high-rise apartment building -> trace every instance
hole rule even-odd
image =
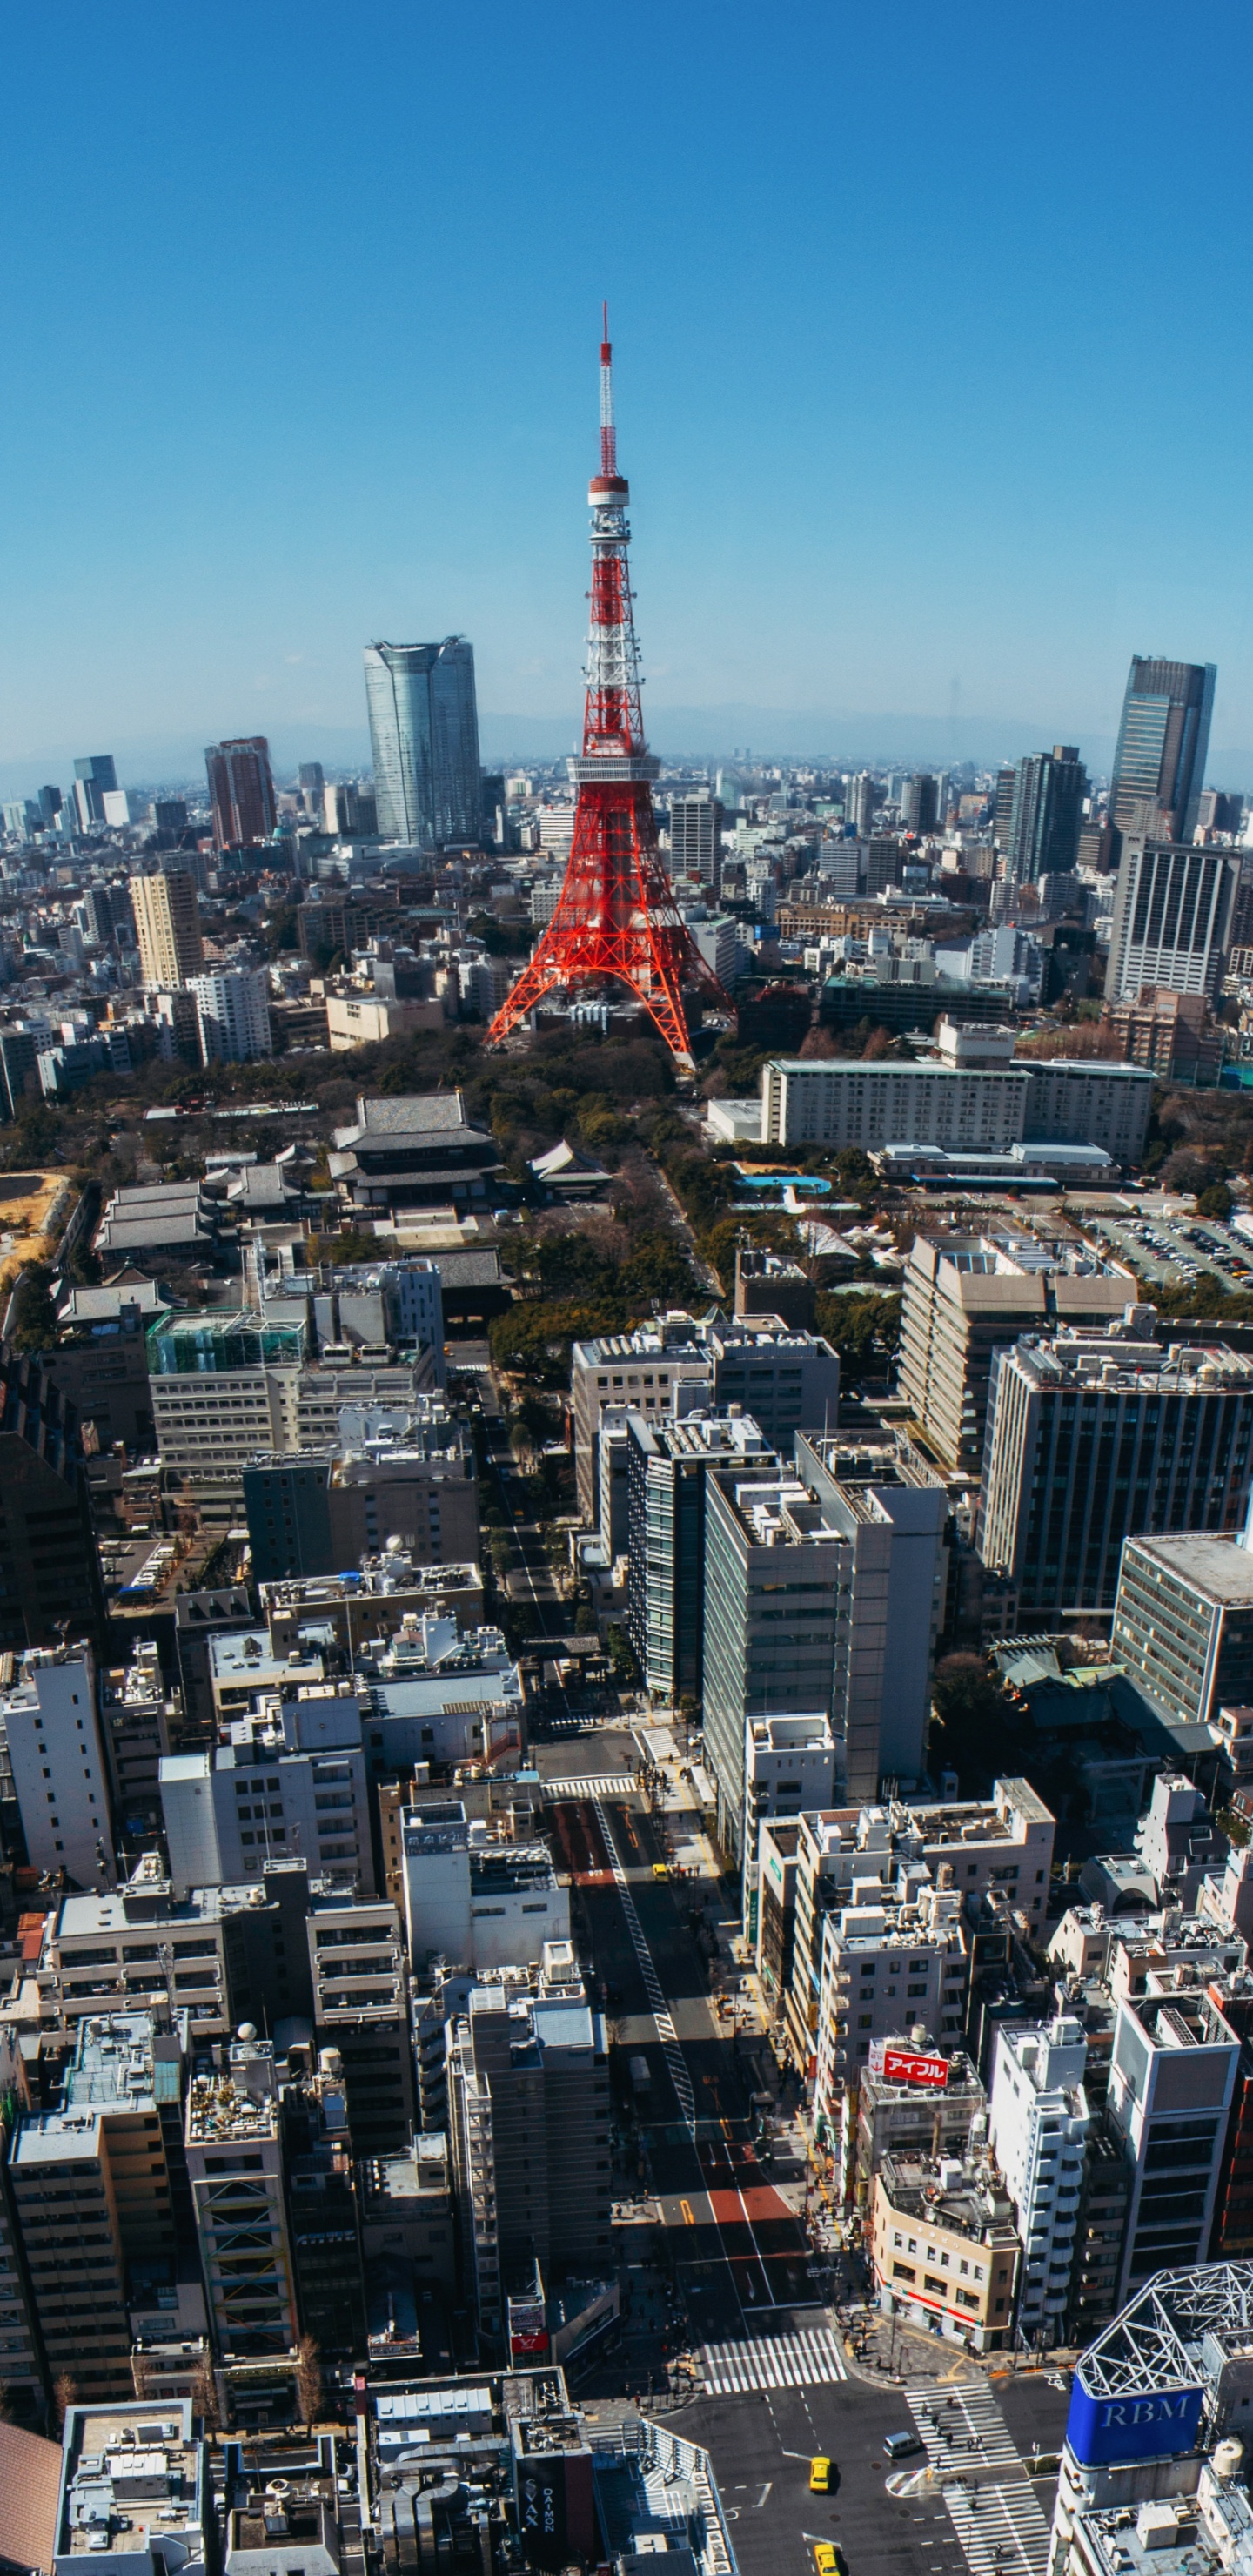
[[[844,1450],[836,1437],[797,1434],[794,1445],[797,1472],[843,1545],[832,1686],[832,1719],[837,1749],[837,1771],[849,1800],[876,1797],[881,1781],[895,1785],[918,1780],[926,1772],[933,1652],[941,1621],[947,1559],[944,1538],[949,1505],[946,1484],[910,1451],[861,1453]]]
[[[1222,977],[1242,865],[1239,852],[1174,843],[1129,832],[1125,837],[1115,892],[1106,993],[1109,1000],[1135,999],[1146,986],[1213,998]]]
[[[536,2264],[551,2287],[576,2270],[601,2272],[612,2260],[608,2047],[602,2017],[579,1995],[518,1992],[503,1984],[472,1988],[464,2012],[448,2028],[449,2123],[463,2234],[463,2278],[473,2291],[481,2336],[496,2342],[504,2332],[507,2295]]]
[[[108,1776],[97,1711],[95,1667],[90,1650],[32,1649],[22,1660],[19,1677],[0,1697],[0,1721],[30,1865],[42,1874],[63,1874],[83,1888],[109,1884],[114,1872]]]
[[[1243,1524],[1249,1497],[1253,1432],[1253,1364],[1224,1348],[1161,1347],[1128,1332],[1060,1333],[1050,1340],[1023,1340],[994,1356],[977,1543],[983,1562],[1016,1585],[1019,1623],[1039,1624],[1070,1612],[1114,1609],[1123,1542],[1145,1532],[1233,1532]]]
[[[704,1723],[706,1756],[716,1786],[718,1840],[736,1862],[745,1861],[745,1721],[772,1713],[831,1715],[839,1587],[846,1554],[842,1539],[800,1479],[786,1473],[757,1476],[747,1467],[709,1476],[706,1493],[706,1563],[704,1609]]]
[[[86,831],[105,822],[105,795],[117,793],[118,783],[114,758],[110,755],[92,755],[75,761],[74,798],[78,830]]]
[[[721,834],[726,820],[723,805],[705,788],[674,797],[670,809],[670,873],[673,878],[685,877],[709,886],[717,894],[721,881]]]
[[[144,985],[150,988],[178,988],[204,969],[204,955],[196,884],[189,871],[171,865],[154,874],[133,877],[130,889]]]
[[[267,1858],[302,1860],[309,1866],[331,1871],[372,1895],[374,1887],[369,1805],[359,1705],[355,1696],[309,1685],[303,1698],[272,1704],[268,1715],[233,1719],[228,1740],[214,1747],[163,1757],[160,1766],[160,1791],[174,1890],[181,1898],[194,1887],[239,1883],[261,1874]]]
[[[205,756],[215,841],[219,849],[256,845],[271,838],[276,827],[277,809],[267,739],[261,736],[228,740],[207,747]]]
[[[1087,772],[1074,746],[1056,744],[1050,753],[1028,756],[1017,762],[1007,844],[1009,872],[1016,884],[1037,883],[1045,875],[1070,873],[1076,865],[1084,803],[1089,791]]]
[[[243,1063],[267,1057],[272,1051],[267,978],[263,971],[246,969],[216,969],[187,977],[187,987],[195,1001],[202,1059],[206,1067],[216,1063]]]
[[[379,642],[366,647],[364,658],[378,828],[381,838],[426,849],[461,842],[480,844],[484,825],[473,647],[464,637],[449,637],[438,643],[401,645]]]
[[[1132,656],[1109,790],[1113,824],[1123,830],[1138,824],[1145,803],[1152,809],[1146,826],[1184,842],[1191,841],[1203,788],[1217,667],[1192,665],[1151,657]]]
[[[825,1917],[821,1956],[814,2104],[827,2125],[844,2133],[846,2160],[855,2142],[856,2087],[876,2045],[917,2028],[931,2045],[955,2046],[963,2029],[970,1964],[970,1943],[962,1921],[962,1896],[958,1887],[927,1884],[903,1875],[892,1885],[857,1891],[853,1902],[830,1910]]]
[[[37,2321],[51,2379],[68,2374],[89,2403],[131,2396],[131,2310],[154,2275],[173,2284],[178,2256],[176,2199],[182,2161],[179,2110],[183,2086],[182,2044],[178,2031],[146,2012],[88,2016],[80,2022],[59,2108],[22,2116],[10,2148],[9,2180]]]
[[[975,1235],[916,1234],[904,1272],[899,1383],[930,1448],[951,1469],[977,1475],[982,1458],[994,1354],[1027,1333],[1082,1327],[1099,1329],[1121,1319],[1136,1293],[1134,1282],[1075,1242],[1048,1243],[1007,1230]]]
[[[1014,2205],[1023,2254],[1019,2280],[1018,2323],[1025,2342],[1053,2345],[1064,2339],[1072,2282],[1088,2136],[1093,2122],[1084,2088],[1088,2044],[1081,2019],[1061,2013],[1044,2026],[1002,2025],[996,2033],[989,2105],[989,2141]]]

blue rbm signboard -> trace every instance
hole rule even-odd
[[[1142,2394],[1113,2397],[1092,2395],[1078,2374],[1074,2380],[1065,2437],[1075,2459],[1085,2467],[1106,2466],[1189,2452],[1194,2448],[1205,2391],[1201,2387],[1156,2389]]]

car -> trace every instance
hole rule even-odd
[[[826,2495],[830,2490],[831,2468],[832,2464],[830,2458],[824,2454],[811,2457],[809,2481],[810,2492]]]
[[[666,1881],[669,1877],[668,1865],[663,1862],[654,1862],[652,1866],[652,1874],[655,1880]]]
[[[922,2450],[923,2446],[917,2433],[911,2430],[894,2432],[884,2437],[883,2448],[885,2456],[894,2463],[917,2454]]]
[[[836,2544],[825,2541],[814,2543],[814,2557],[816,2576],[846,2576],[841,2552]]]

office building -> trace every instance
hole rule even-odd
[[[178,2261],[177,2204],[181,2179],[180,2113],[186,2040],[169,2022],[141,2011],[86,2018],[79,2023],[59,2109],[27,2113],[18,2120],[9,2153],[8,2178],[34,2309],[51,2380],[68,2373],[82,2397],[97,2403],[131,2396],[131,2314],[151,2282],[175,2282]]]
[[[186,2144],[187,2168],[213,2342],[223,2360],[289,2353],[299,2343],[300,2333],[284,2177],[279,2095],[272,2042],[259,2040],[249,2032],[230,2046],[225,2069],[193,2075],[187,2105]]]
[[[202,1060],[206,1068],[217,1063],[244,1063],[267,1057],[272,1051],[267,975],[258,969],[211,970],[185,979],[195,1002]]]
[[[197,2436],[192,2398],[136,2403],[130,2382],[113,2402],[69,2405],[65,2418],[54,2546],[48,2563],[56,2576],[70,2576],[87,2550],[106,2568],[126,2569],[126,2576],[169,2576],[174,2566],[200,2566],[212,2555],[216,2529],[206,2442]]]
[[[306,1931],[312,1987],[312,2009],[317,2046],[338,2052],[353,2156],[360,2158],[399,2153],[408,2146],[416,2116],[413,2052],[409,2016],[409,1983],[401,1921],[397,1907],[384,1899],[367,1900],[344,1887],[309,1881]]]
[[[801,1812],[828,1809],[834,1793],[836,1745],[829,1716],[822,1710],[807,1714],[758,1716],[748,1719],[745,1726],[744,1827],[744,1916],[748,1937],[755,1942],[758,1930],[763,1841],[777,1823],[798,1818]]]
[[[311,1347],[421,1343],[433,1351],[442,1385],[444,1325],[441,1271],[437,1260],[408,1255],[394,1260],[338,1266],[327,1262],[267,1283],[266,1303],[272,1313],[297,1304],[311,1323]]]
[[[78,831],[85,832],[105,824],[105,796],[117,792],[118,783],[114,758],[110,755],[92,755],[74,761],[74,798]]]
[[[603,1413],[599,1478],[602,1534],[613,1475],[606,1472],[605,1440],[612,1426],[618,1426],[624,1466],[624,1544],[629,1558],[627,1608],[628,1633],[648,1691],[672,1706],[685,1696],[699,1697],[702,1688],[706,1481],[711,1468],[741,1465],[774,1470],[779,1466],[751,1415],[696,1411],[682,1418],[649,1416],[634,1408],[621,1415]]]
[[[314,1626],[353,1663],[366,1650],[378,1655],[402,1627],[417,1630],[426,1614],[441,1621],[451,1617],[460,1632],[471,1632],[483,1626],[483,1575],[477,1564],[448,1562],[441,1564],[416,1563],[408,1550],[385,1550],[366,1557],[357,1569],[322,1578],[289,1578],[262,1584],[260,1597],[273,1655],[280,1661],[297,1645],[301,1629]],[[227,1624],[250,1627],[245,1593],[243,1618]],[[189,1594],[188,1602],[207,1597]]]
[[[908,2040],[906,2013],[894,2034],[896,2046],[885,2040],[863,2067],[858,2080],[855,2167],[851,2180],[845,2172],[846,2193],[861,2209],[869,2205],[874,2177],[887,2157],[967,2159],[974,2143],[986,2139],[987,2092],[966,2054],[946,2043],[934,2050],[920,2051]],[[939,2057],[944,2066],[943,2082],[936,2081],[936,2067],[918,2068],[918,2055]]]
[[[1123,1541],[1159,1531],[1234,1532],[1244,1521],[1249,1499],[1253,1421],[1253,1364],[1222,1348],[1161,1347],[1128,1329],[1099,1333],[1066,1332],[1047,1340],[1025,1340],[994,1354],[977,1545],[983,1562],[1015,1586],[1018,1624],[1037,1625],[1076,1612],[1114,1609]]]
[[[1015,884],[1037,884],[1046,875],[1071,873],[1076,866],[1084,803],[1089,791],[1088,775],[1075,747],[1056,744],[1051,752],[1026,757],[1017,762],[1006,846],[1008,873]]]
[[[482,844],[484,827],[473,648],[465,638],[449,637],[440,643],[401,645],[378,642],[365,648],[364,662],[379,835],[385,840],[425,849],[459,843]]]
[[[785,2005],[786,2042],[794,2064],[808,2082],[815,2078],[824,1923],[832,1908],[873,1897],[874,1902],[893,1903],[901,1881],[955,1885],[967,1907],[976,1909],[991,1890],[999,1889],[1039,1927],[1044,1921],[1053,1850],[1054,1819],[1026,1779],[998,1779],[990,1800],[905,1805],[899,1801],[801,1815],[798,1826],[792,1978]],[[912,1999],[897,1995],[902,2010]]]
[[[482,1820],[469,1823],[458,1800],[438,1800],[401,1812],[402,1877],[409,1956],[416,1970],[429,1970],[438,1959],[483,1976],[506,1967],[540,1966],[550,1943],[570,1941],[570,1886],[559,1881],[546,1843],[491,1843]]]
[[[747,1467],[709,1476],[706,1489],[706,1565],[704,1611],[704,1723],[706,1758],[717,1789],[716,1830],[724,1851],[738,1864],[745,1859],[745,1722],[771,1713],[832,1714],[838,1597],[847,1562],[844,1541],[802,1482],[789,1474],[755,1474]]]
[[[261,736],[229,740],[207,747],[205,757],[215,841],[219,850],[262,843],[271,839],[276,829],[277,811],[267,738]]]
[[[162,1318],[147,1333],[152,1414],[162,1464],[211,1516],[236,1519],[243,1500],[243,1469],[254,1454],[293,1446],[296,1428],[292,1420],[305,1337],[304,1322],[273,1321],[251,1309],[215,1309]]]
[[[1002,2025],[996,2034],[989,2104],[988,2138],[1012,2201],[1023,2253],[1018,2292],[1018,2333],[1025,2344],[1052,2346],[1065,2339],[1075,2259],[1087,2140],[1093,2122],[1084,2088],[1087,2045],[1082,2019],[1060,2012],[1047,2026]]]
[[[138,875],[131,879],[131,894],[143,981],[147,988],[176,989],[204,970],[204,955],[195,878],[185,870],[171,865],[157,873]]]
[[[229,1722],[229,1739],[214,1746],[161,1758],[160,1792],[174,1891],[179,1898],[195,1887],[231,1885],[262,1876],[265,1860],[286,1857],[328,1871],[372,1895],[375,1885],[360,1708],[356,1694],[305,1681],[302,1697],[270,1702],[264,1715],[236,1717]],[[241,1649],[237,1666],[242,1683],[247,1681],[249,1658]],[[218,1640],[219,1652],[236,1641]]]
[[[1195,829],[1206,764],[1217,666],[1188,665],[1151,657],[1132,656],[1114,758],[1109,797],[1111,818],[1117,829],[1134,830],[1139,823],[1181,842],[1190,842]]]
[[[601,1413],[608,1409],[638,1411],[648,1423],[668,1414],[681,1418],[691,1410],[742,1406],[772,1449],[787,1458],[796,1429],[822,1431],[838,1420],[839,1366],[837,1355],[821,1336],[784,1327],[765,1316],[698,1324],[686,1313],[672,1312],[653,1324],[571,1346],[571,1383],[577,1491],[584,1519],[593,1524],[599,1519],[598,1440]]]
[[[1186,1724],[1208,1725],[1231,1754],[1230,1729],[1223,1729],[1223,1711],[1242,1712],[1253,1702],[1253,1553],[1235,1539],[1191,1534],[1129,1538],[1123,1557],[1114,1610],[1112,1651],[1156,1705]]]
[[[31,1649],[22,1658],[18,1678],[0,1694],[0,1721],[29,1864],[42,1875],[60,1875],[84,1888],[108,1884],[113,1875],[113,1844],[108,1777],[97,1712],[94,1664],[90,1649]]]
[[[53,1645],[66,1637],[97,1637],[105,1617],[98,1554],[92,1526],[77,1417],[52,1374],[34,1357],[19,1355],[8,1346],[0,1351],[0,1390],[4,1403],[0,1451],[0,1650],[21,1653],[26,1646]]]
[[[1144,1156],[1152,1110],[1152,1079],[1134,1062],[1118,1063],[1096,1059],[1040,1058],[1026,1061],[1031,1080],[1024,1108],[1024,1142],[1085,1142],[1106,1152],[1125,1172],[1138,1165]]]
[[[853,2145],[857,2084],[877,2045],[899,2036],[902,2030],[923,2032],[929,2046],[955,2047],[962,2034],[970,1969],[970,1943],[962,1919],[963,1895],[958,1887],[931,1884],[928,1876],[904,1866],[887,1886],[856,1888],[853,1901],[825,1913],[820,1959],[814,2107],[834,2133],[845,2128],[846,2156]]]
[[[481,2339],[499,2348],[506,2321],[506,2299],[521,2275],[533,2279],[536,2263],[551,2291],[572,2274],[604,2271],[611,2259],[610,2095],[606,2033],[601,2015],[580,1998],[524,1994],[502,1984],[474,1987],[448,2031],[449,2122],[462,2238],[463,2280],[475,2303]]]
[[[1020,2252],[1009,2197],[983,2160],[963,2163],[888,2155],[875,2178],[871,2208],[871,2260],[882,2306],[905,2309],[913,2323],[978,2352],[1004,2350],[1012,2344],[1014,2293]]]
[[[1102,1027],[1113,1036],[1127,1062],[1143,1068],[1163,1082],[1194,1085],[1217,1081],[1223,1060],[1224,1032],[1214,1021],[1205,995],[1173,992],[1148,985],[1133,998],[1106,1005],[1102,1015]]]
[[[923,836],[934,830],[941,819],[939,808],[939,782],[933,774],[917,773],[906,782],[901,807],[902,825],[906,832]]]
[[[1037,1237],[999,1228],[982,1234],[916,1233],[903,1276],[899,1385],[930,1450],[951,1470],[977,1475],[982,1460],[993,1355],[1025,1334],[1080,1328],[1100,1329],[1122,1319],[1137,1290],[1131,1276],[1096,1258],[1085,1244],[1069,1240],[1043,1242]]]
[[[1174,843],[1129,832],[1125,837],[1116,886],[1105,992],[1112,1004],[1138,997],[1146,988],[1167,989],[1213,1001],[1224,971],[1242,863],[1239,852]]]
[[[391,1439],[366,1440],[358,1447],[257,1453],[242,1469],[243,1494],[257,1582],[330,1575],[399,1540],[411,1564],[435,1565],[477,1560],[479,1541],[477,1473],[465,1428],[435,1405]]]
[[[413,1354],[385,1362],[360,1355],[350,1360],[329,1353],[318,1362],[298,1369],[289,1396],[293,1408],[286,1445],[303,1449],[367,1445],[377,1432],[383,1439],[394,1425],[403,1437],[422,1441],[429,1403],[432,1438],[439,1447],[442,1400],[439,1396],[434,1351],[424,1347]],[[269,1321],[292,1310],[276,1304],[268,1309]]]
[[[834,1438],[797,1434],[794,1445],[797,1474],[841,1544],[831,1703],[838,1771],[848,1800],[877,1797],[881,1780],[900,1786],[926,1773],[933,1656],[941,1621],[947,1561],[944,1540],[949,1504],[945,1483],[908,1450],[849,1452]]]
[[[315,761],[300,764],[298,770],[298,791],[302,808],[307,816],[316,821],[321,820],[325,783],[324,771],[322,763]]]
[[[705,884],[717,895],[721,882],[722,831],[726,820],[723,805],[705,788],[672,798],[670,809],[670,874],[673,879],[686,878]]]
[[[1153,2273],[1198,2264],[1207,2252],[1240,2054],[1240,2041],[1206,1990],[1173,1975],[1155,1980],[1157,1991],[1119,2002],[1109,2079],[1108,2108],[1133,2170],[1118,2287],[1119,2300],[1132,2295]]]

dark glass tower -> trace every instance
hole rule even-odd
[[[1089,779],[1075,747],[1057,744],[1050,753],[1024,757],[1016,766],[1007,848],[1011,875],[1017,883],[1038,883],[1043,876],[1074,871]]]
[[[1123,831],[1139,821],[1138,808],[1145,799],[1155,810],[1148,823],[1154,837],[1188,841],[1195,827],[1208,753],[1216,668],[1133,655],[1116,748],[1110,794],[1111,820]]]

